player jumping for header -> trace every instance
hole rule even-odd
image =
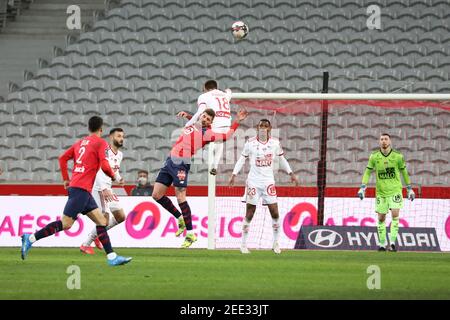
[[[278,240],[279,236],[279,216],[273,170],[273,166],[274,156],[279,156],[281,161],[281,166],[291,177],[291,181],[298,187],[298,180],[289,165],[285,157],[279,141],[271,137],[271,131],[272,127],[270,121],[266,119],[261,119],[257,126],[257,136],[248,140],[244,146],[241,156],[235,166],[228,185],[233,186],[236,175],[239,173],[244,164],[246,159],[250,157],[250,171],[247,178],[245,194],[246,200],[246,215],[243,223],[242,236],[241,252],[245,254],[249,253],[247,246],[247,240],[250,224],[253,217],[260,197],[264,206],[267,205],[272,217],[273,237],[273,251],[278,254],[281,252]]]
[[[64,209],[62,219],[52,222],[40,230],[33,234],[23,234],[22,239],[21,255],[24,260],[33,243],[41,239],[52,235],[60,231],[70,229],[77,218],[79,213],[86,215],[96,224],[96,230],[99,238],[107,254],[107,260],[109,265],[114,266],[125,264],[131,261],[131,257],[126,258],[118,255],[113,251],[106,228],[108,222],[106,218],[99,209],[91,194],[92,189],[96,175],[101,167],[104,173],[116,181],[120,181],[121,179],[119,172],[114,173],[109,164],[107,157],[109,146],[102,138],[101,140],[103,120],[99,116],[94,116],[89,119],[88,127],[92,134],[78,141],[63,154],[59,157],[59,162],[64,183],[64,187],[68,189],[68,200]],[[69,182],[69,176],[67,170],[67,162],[72,159],[74,163],[72,174],[72,178]]]
[[[125,213],[119,201],[119,199],[112,189],[112,179],[101,170],[100,169],[97,173],[94,184],[92,195],[98,206],[109,222],[105,230],[109,230],[125,220]],[[110,130],[109,139],[109,148],[107,151],[107,158],[111,167],[114,172],[120,171],[120,166],[123,158],[123,154],[120,150],[124,142],[124,130],[121,128],[114,128]],[[95,227],[89,234],[87,238],[80,247],[80,251],[86,254],[93,254],[95,253],[90,244],[94,241],[98,249],[103,249],[103,246],[97,236],[97,231]],[[123,179],[119,182],[123,187]]]
[[[186,190],[188,183],[188,174],[190,167],[191,159],[198,150],[203,148],[207,143],[217,141],[224,141],[230,138],[238,127],[240,122],[247,117],[247,113],[244,109],[238,112],[237,119],[226,133],[218,133],[213,131],[210,126],[214,119],[216,113],[211,109],[206,109],[201,115],[198,121],[191,126],[185,128],[171,150],[169,157],[167,158],[156,179],[152,195],[153,199],[157,202],[178,219],[178,229],[176,236],[181,235],[187,228],[187,234],[184,242],[182,246],[184,248],[190,247],[192,243],[196,241],[196,237],[192,230],[191,211],[186,199]],[[172,183],[175,188],[175,192],[178,204],[181,210],[181,214],[169,198],[165,195],[168,188]]]
[[[369,181],[371,172],[375,169],[376,175],[376,205],[375,210],[378,215],[378,221],[377,226],[380,245],[378,251],[386,251],[386,228],[385,219],[389,209],[392,214],[392,221],[390,229],[390,246],[389,250],[394,252],[397,251],[395,243],[397,238],[399,227],[399,211],[403,207],[402,184],[400,174],[403,176],[404,181],[407,186],[407,196],[412,202],[416,196],[412,189],[404,158],[402,154],[391,147],[391,141],[389,133],[382,133],[379,140],[380,149],[373,152],[370,156],[367,167],[364,173],[361,186],[358,192],[359,199],[364,199],[366,187]]]
[[[230,110],[231,90],[227,89],[224,91],[219,90],[217,82],[214,80],[209,80],[205,82],[203,89],[204,93],[200,95],[197,101],[198,110],[194,115],[190,115],[189,113],[182,111],[178,113],[178,117],[183,117],[189,120],[186,124],[185,127],[191,126],[198,121],[201,114],[207,109],[213,109],[215,113],[215,116],[211,127],[214,132],[221,133],[226,133],[229,131],[231,124],[231,114]],[[217,141],[214,145],[214,157],[211,172],[212,176],[217,174],[217,167],[223,152],[223,142]]]

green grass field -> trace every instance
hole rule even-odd
[[[450,253],[395,253],[326,251],[284,251],[280,256],[268,251],[254,251],[249,255],[243,255],[238,251],[213,251],[197,249],[117,249],[119,254],[132,256],[133,260],[130,264],[118,267],[108,267],[104,254],[99,251],[93,256],[82,255],[77,249],[47,248],[32,248],[26,261],[20,260],[20,248],[0,248],[0,299],[208,299],[450,299]],[[381,290],[368,290],[366,283],[369,276],[366,269],[371,265],[378,265],[381,270]],[[81,290],[71,290],[67,289],[67,280],[70,275],[65,272],[70,265],[78,265],[81,271]]]

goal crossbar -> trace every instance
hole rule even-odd
[[[450,94],[427,94],[405,93],[264,93],[232,92],[232,99],[256,99],[279,100],[435,100],[433,101],[440,100],[441,101],[450,100]]]

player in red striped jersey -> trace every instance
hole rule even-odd
[[[88,123],[90,135],[78,141],[72,146],[59,158],[59,162],[64,183],[64,187],[68,189],[68,200],[64,209],[62,219],[52,222],[40,230],[33,234],[24,234],[22,237],[22,246],[21,251],[22,259],[25,259],[33,243],[43,238],[50,236],[60,231],[70,229],[80,213],[89,217],[96,225],[98,237],[102,244],[107,254],[108,264],[114,266],[124,264],[131,261],[131,257],[126,258],[119,256],[113,251],[106,228],[108,222],[105,216],[101,212],[91,194],[95,178],[100,167],[106,175],[117,181],[122,180],[118,171],[114,173],[110,166],[107,158],[108,144],[101,138],[103,122],[102,118],[95,116],[90,118]],[[67,162],[72,159],[74,163],[72,174],[72,178],[70,181],[67,169]]]
[[[230,138],[237,128],[240,122],[246,118],[248,113],[244,109],[238,112],[237,119],[226,133],[219,133],[215,132],[210,128],[215,116],[215,112],[211,109],[206,109],[200,116],[199,120],[191,126],[184,128],[180,136],[174,145],[169,156],[166,160],[157,177],[152,196],[152,198],[178,219],[179,230],[177,231],[176,236],[181,235],[186,228],[187,234],[182,247],[186,248],[196,241],[196,236],[193,234],[190,208],[186,200],[186,190],[188,182],[188,174],[192,157],[196,152],[204,147],[207,143],[215,141],[224,141]],[[181,210],[181,214],[175,207],[170,199],[165,195],[169,186],[174,184],[177,201]]]
[[[178,116],[188,119],[188,121],[185,125],[185,128],[191,126],[197,122],[201,114],[207,109],[213,109],[215,113],[215,117],[211,126],[213,131],[219,133],[225,133],[230,129],[231,123],[231,117],[230,102],[232,93],[230,89],[223,91],[219,90],[217,81],[213,80],[209,80],[204,83],[203,89],[204,93],[200,95],[197,101],[198,111],[193,115],[192,115],[184,111],[179,112]],[[224,144],[218,141],[214,145],[213,151],[214,155],[211,172],[212,176],[217,174],[217,168],[223,153]]]

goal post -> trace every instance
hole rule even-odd
[[[322,120],[322,101],[328,101],[327,147],[325,160],[327,164],[326,185],[346,189],[358,187],[371,150],[378,147],[376,136],[385,131],[393,133],[393,148],[404,152],[413,185],[417,190],[425,186],[447,187],[446,192],[450,189],[449,172],[439,164],[448,163],[450,148],[450,94],[440,93],[433,94],[423,93],[264,93],[232,92],[232,112],[236,112],[243,106],[249,111],[249,116],[241,125],[232,140],[238,141],[225,153],[227,160],[219,163],[217,177],[210,174],[213,144],[208,148],[208,249],[239,247],[239,236],[246,205],[241,202],[243,186],[248,173],[248,167],[243,169],[236,179],[241,194],[236,194],[237,188],[226,188],[226,183],[239,156],[245,139],[255,134],[255,126],[261,118],[269,118],[273,123],[273,136],[279,139],[287,155],[287,159],[300,181],[300,187],[317,188],[317,168],[320,157],[320,124]],[[354,207],[347,210],[347,200],[341,198],[330,201],[326,198],[323,223],[345,219],[344,210],[362,211],[373,216],[371,198],[364,202],[351,202]],[[271,234],[271,221],[266,208],[258,206],[251,229],[258,241],[253,244],[262,248],[267,248]],[[299,192],[289,185],[289,180],[284,173],[275,173],[276,185],[284,189],[283,201],[279,202],[280,218],[292,213],[292,207],[296,206]],[[435,209],[427,209],[421,204],[410,210],[417,210],[417,226],[429,226],[440,218],[436,216],[440,211],[450,209],[449,202],[443,202]],[[317,196],[302,199],[317,207]],[[412,139],[417,139],[429,145],[416,147]],[[286,239],[280,244],[285,247],[291,246],[293,239]],[[302,223],[317,223],[317,217],[305,220]],[[429,161],[433,161],[433,169],[426,168]],[[346,197],[354,201],[355,195],[349,193]],[[370,188],[374,186],[374,178],[372,174]],[[367,196],[373,198],[373,190]],[[300,223],[296,217],[293,223]]]
[[[232,100],[249,100],[253,99],[262,100],[399,100],[422,101],[450,101],[450,94],[445,94],[439,93],[435,94],[417,93],[418,94],[410,93],[254,93],[232,92]]]
[[[208,174],[207,172],[208,178],[208,249],[215,249],[215,239],[216,219],[215,212],[216,190],[216,176],[210,173],[213,167],[214,159],[214,142],[210,142],[208,148]]]

